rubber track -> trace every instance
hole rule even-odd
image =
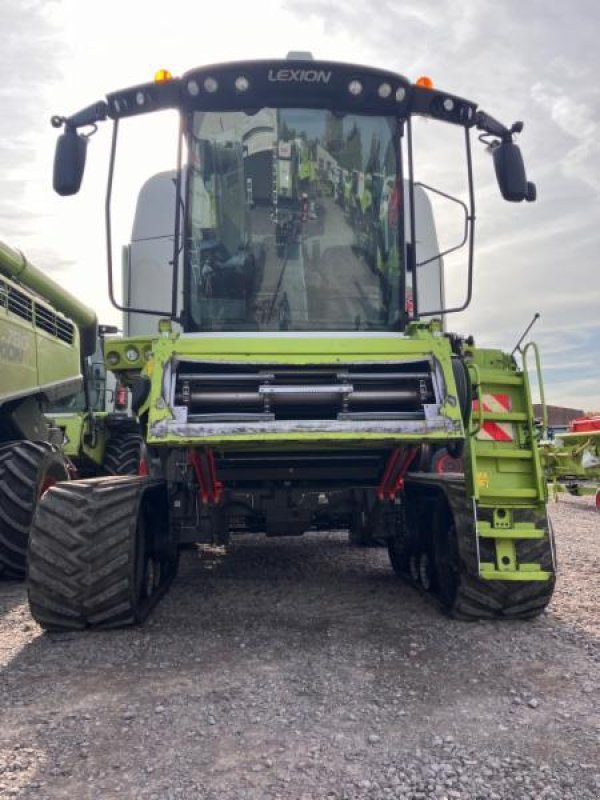
[[[142,622],[164,592],[158,592],[141,612],[136,599],[136,582],[135,546],[138,511],[143,491],[157,480],[137,477],[99,478],[58,484],[48,491],[40,501],[31,531],[29,554],[28,592],[31,612],[36,621],[47,630],[76,630],[88,627],[109,628]]]
[[[461,565],[461,575],[457,595],[451,612],[454,617],[466,620],[475,620],[489,618],[524,619],[536,617],[544,611],[551,599],[555,585],[555,575],[546,581],[501,581],[481,579],[477,574],[479,568],[475,536],[472,526],[460,525],[458,537],[458,546]],[[521,562],[540,563],[542,570],[554,573],[555,569],[551,528],[548,522],[547,534],[543,539],[531,540],[521,540],[518,545]],[[452,507],[465,506],[464,483],[449,483],[446,495]]]
[[[141,450],[143,442],[142,436],[138,433],[134,432],[128,433],[117,433],[112,436],[107,443],[103,463],[103,469],[106,475],[136,475],[138,470]]]
[[[467,621],[475,621],[485,619],[528,619],[536,617],[544,611],[551,599],[555,584],[554,574],[548,581],[502,581],[481,579],[478,574],[479,566],[476,539],[473,527],[471,507],[466,498],[464,479],[444,480],[442,475],[439,480],[426,484],[441,489],[452,511],[456,527],[460,569],[457,592],[451,607],[442,606],[452,617]],[[519,543],[520,561],[540,563],[541,569],[554,573],[553,543],[550,526],[547,537],[537,540],[524,540]]]
[[[47,442],[18,441],[0,448],[0,573],[19,578],[25,577],[28,540],[33,517],[37,505],[40,477],[40,469],[45,461],[48,467],[60,468],[62,459],[56,450]],[[67,478],[67,470],[65,465],[63,479]]]

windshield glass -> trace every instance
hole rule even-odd
[[[192,330],[318,331],[397,330],[400,326],[404,275],[399,171],[397,122],[395,118],[333,113],[323,109],[261,109],[255,112],[194,112],[189,140],[188,207],[186,251],[189,286],[189,314]]]

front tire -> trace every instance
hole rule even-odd
[[[40,498],[51,486],[60,481],[66,481],[70,478],[67,463],[62,454],[47,442],[19,441],[2,448],[0,452],[0,575],[22,579],[26,574],[28,541],[36,507]]]
[[[143,444],[143,440],[141,434],[134,432],[121,433],[116,431],[110,438],[106,446],[103,462],[103,470],[106,475],[137,475],[139,467]]]

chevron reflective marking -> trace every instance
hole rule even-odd
[[[491,441],[512,442],[515,438],[514,424],[488,420],[483,422],[482,426],[476,437],[478,440]],[[483,394],[483,408],[484,412],[498,413],[510,413],[512,409],[511,398],[505,394]],[[479,400],[473,400],[473,409],[476,413],[479,409]]]

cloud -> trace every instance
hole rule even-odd
[[[598,193],[600,193],[600,124],[598,120],[600,116],[600,96],[594,88],[586,93],[586,102],[577,99],[565,90],[545,82],[536,82],[531,89],[531,94],[534,100],[549,116],[556,125],[572,142],[560,162],[561,168],[567,176],[576,178],[588,184]]]

